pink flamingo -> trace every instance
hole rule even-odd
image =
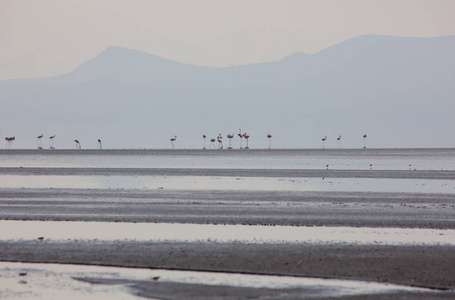
[[[323,139],[322,137],[322,148],[325,149],[325,143],[327,139],[327,137],[326,135]]]
[[[100,151],[102,148],[102,143],[101,139],[98,139],[99,147]]]
[[[222,136],[220,132],[217,138],[217,140],[219,144],[219,149],[223,149]]]
[[[244,136],[244,137],[246,141],[246,145],[245,149],[249,149],[248,145],[248,141],[250,137],[250,136],[245,133]]]
[[[365,134],[363,135],[364,141],[364,147],[363,147],[365,150],[366,146],[366,142],[367,134]]]
[[[229,147],[226,149],[232,149],[231,142],[231,141],[234,136],[234,134],[227,134],[227,138],[229,139]]]
[[[210,143],[211,141],[209,148],[210,149],[212,149],[212,145],[215,149],[215,143],[216,139],[215,138],[211,138],[213,139],[210,139]]]
[[[204,133],[203,136],[202,136],[204,140],[204,145],[203,149],[206,149],[206,136]]]
[[[337,138],[338,149],[339,148],[341,147],[341,136],[340,134]]]
[[[269,148],[267,149],[271,149],[271,140],[272,136],[269,132],[269,134],[267,134],[267,138],[269,139]]]
[[[39,134],[41,135],[37,136],[37,143],[38,149],[42,149],[41,144],[41,139],[43,138],[43,134]]]
[[[176,134],[174,137],[170,139],[172,145],[172,149],[174,149],[174,143],[172,142],[176,141],[177,137]]]
[[[56,136],[54,135],[49,137],[49,141],[50,149],[52,149],[52,150],[56,148],[53,147],[54,143],[54,139]]]
[[[243,149],[242,140],[242,138],[246,137],[244,136],[246,135],[241,133],[241,129],[239,129],[239,131],[238,135],[240,138],[240,140],[241,144],[240,149]]]
[[[5,137],[6,143],[6,149],[11,149],[12,142],[15,140],[15,136],[11,137]]]

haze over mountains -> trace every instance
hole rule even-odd
[[[368,35],[349,40],[312,55],[298,53],[275,62],[224,68],[199,67],[164,59],[138,51],[115,47],[110,47],[69,74],[48,78],[0,81],[0,131],[2,140],[7,136],[16,136],[15,148],[34,148],[36,137],[43,132],[45,136],[56,135],[55,148],[74,148],[73,140],[78,138],[83,148],[96,148],[96,140],[101,137],[104,148],[170,148],[169,138],[177,135],[176,148],[199,148],[203,146],[202,133],[211,138],[221,134],[237,133],[240,128],[250,134],[250,148],[268,148],[267,132],[273,134],[273,148],[321,148],[321,137],[328,136],[326,147],[336,147],[336,136],[342,135],[342,148],[363,148],[363,134],[368,133],[367,147],[454,147],[455,77],[455,37],[423,38],[409,38]],[[237,137],[233,142],[234,148],[239,146]]]

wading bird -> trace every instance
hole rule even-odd
[[[269,132],[269,134],[267,134],[267,138],[269,139],[269,148],[267,149],[271,149],[271,140],[272,136]]]
[[[366,146],[366,142],[367,134],[365,134],[363,135],[364,141],[364,147],[363,147],[365,150]]]
[[[15,140],[15,136],[11,137],[5,137],[6,143],[6,149],[11,149],[12,142]]]
[[[102,144],[101,139],[98,139],[99,147],[100,151],[102,148]]]
[[[337,138],[338,149],[339,148],[340,150],[341,144],[341,136],[340,134]]]
[[[204,140],[204,144],[203,149],[206,149],[206,136],[204,133],[203,136],[202,136]]]
[[[212,145],[214,149],[215,147],[215,143],[216,139],[215,138],[211,138],[213,139],[210,139],[210,144],[209,149],[212,149]]]
[[[217,138],[217,140],[219,144],[219,149],[223,149],[222,136],[220,132]]]
[[[54,135],[52,136],[50,136],[49,139],[49,143],[50,149],[54,150],[56,148],[52,147],[54,146],[54,139],[56,136]]]
[[[242,134],[241,131],[241,129],[239,129],[239,131],[238,135],[240,138],[240,149],[244,149],[243,148],[242,138],[244,138],[246,133]]]
[[[37,145],[38,149],[42,149],[41,145],[41,141],[43,137],[43,134],[39,134],[41,135],[37,136]]]
[[[80,143],[77,139],[73,141],[76,143],[76,149],[81,149],[81,147]]]
[[[172,147],[173,150],[174,148],[174,140],[175,142],[177,138],[176,134],[174,137],[170,139]]]
[[[248,142],[248,141],[250,137],[250,136],[245,133],[244,136],[244,137],[246,141],[246,145],[245,149],[249,149]]]
[[[322,137],[322,148],[325,149],[325,143],[327,139],[327,137],[326,135],[323,139]]]
[[[229,147],[226,149],[232,149],[231,142],[231,141],[234,136],[234,134],[227,134],[227,138],[229,139]]]

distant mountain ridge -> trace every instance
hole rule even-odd
[[[455,142],[440,137],[449,136],[455,127],[451,114],[454,110],[455,83],[455,37],[416,38],[369,35],[355,38],[333,46],[314,54],[297,53],[274,62],[219,68],[195,66],[162,58],[136,50],[111,46],[70,73],[50,78],[0,81],[0,99],[3,109],[0,113],[0,132],[18,137],[17,144],[24,140],[23,147],[32,147],[36,130],[69,137],[60,146],[68,148],[76,137],[92,141],[103,136],[116,148],[165,147],[170,136],[179,135],[175,147],[200,148],[202,134],[212,135],[234,133],[240,128],[250,133],[252,147],[265,147],[268,142],[264,135],[270,132],[274,135],[274,145],[284,148],[319,147],[320,136],[333,136],[332,145],[341,133],[345,147],[357,147],[363,143],[361,136],[368,131],[372,147],[453,147]]]

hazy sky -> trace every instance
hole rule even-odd
[[[94,57],[110,45],[114,45],[144,51],[158,56],[196,65],[221,67],[258,62],[274,61],[297,52],[313,53],[339,42],[364,34],[377,34],[399,36],[428,37],[448,35],[455,35],[455,0],[246,0],[131,0],[127,1],[121,0],[0,0],[0,79],[50,76],[70,72],[85,61]]]

